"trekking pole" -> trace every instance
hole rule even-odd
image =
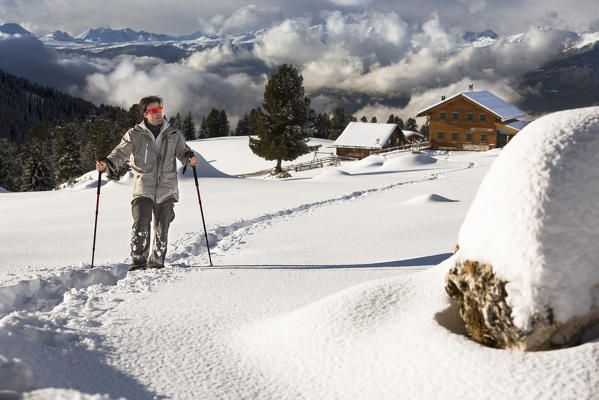
[[[210,266],[213,266],[209,247],[208,238],[205,222],[202,205],[200,193],[196,168],[197,167],[193,166],[193,170],[196,189],[199,202],[202,219],[205,236],[206,244],[207,247],[210,264]]]
[[[92,255],[91,268],[95,267],[94,266],[95,246],[96,240],[97,226],[98,216],[99,202],[100,194],[101,182],[101,178],[102,172],[98,170],[98,177],[97,194],[97,198],[95,214],[94,236],[93,239]]]

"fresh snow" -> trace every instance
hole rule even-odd
[[[196,190],[191,171],[180,177],[181,200],[175,208],[166,269],[128,272],[131,178],[103,184],[100,199],[95,269],[89,268],[95,209],[97,173],[89,172],[74,186],[51,192],[0,193],[0,391],[24,393],[26,399],[63,398],[99,399],[126,398],[395,399],[399,398],[446,399],[564,398],[589,399],[599,396],[599,331],[590,332],[580,346],[561,351],[522,353],[490,349],[468,339],[444,288],[444,276],[455,260],[452,254],[463,221],[485,174],[502,152],[396,152],[296,173],[284,180],[240,179],[234,175],[270,167],[272,161],[259,165],[247,146],[247,137],[191,141],[192,148],[200,154],[199,182],[214,267],[209,267]]]

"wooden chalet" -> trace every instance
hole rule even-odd
[[[465,150],[484,151],[504,146],[528,123],[517,119],[525,115],[522,111],[487,91],[471,91],[460,93],[429,107],[418,113],[417,117],[427,116],[429,120],[429,138],[431,148],[446,150]]]
[[[341,156],[362,159],[375,152],[388,148],[397,146],[408,143],[402,131],[397,124],[363,123],[365,122],[350,122],[342,133],[332,145],[336,150],[336,155]]]

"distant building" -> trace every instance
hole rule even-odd
[[[431,148],[449,150],[468,150],[483,151],[504,146],[528,123],[517,119],[525,115],[522,111],[486,90],[460,93],[431,106],[418,113],[417,117],[428,116],[430,125],[429,132],[429,139]]]
[[[422,134],[418,132],[407,130],[402,130],[403,133],[409,143],[411,143],[420,142],[425,140],[425,136]]]
[[[332,146],[336,148],[336,155],[361,159],[366,157],[374,152],[408,143],[408,141],[402,131],[397,124],[363,123],[365,122],[350,122]]]

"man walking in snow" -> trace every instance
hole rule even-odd
[[[186,145],[184,135],[163,119],[162,98],[155,96],[149,96],[140,99],[139,110],[144,120],[126,132],[120,143],[106,158],[96,161],[96,169],[101,172],[107,169],[115,171],[129,159],[134,175],[134,185],[132,207],[133,222],[131,244],[131,259],[130,271],[149,268],[163,268],[167,247],[167,240],[169,227],[174,218],[174,203],[179,200],[176,159],[189,166],[197,166],[198,160],[192,150]],[[150,227],[153,215],[154,222],[154,240],[152,254],[148,258],[150,246]]]

